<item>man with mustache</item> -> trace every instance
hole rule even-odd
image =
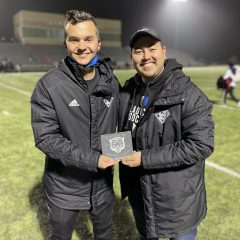
[[[93,224],[94,237],[98,240],[112,240],[112,211],[114,194],[113,189],[113,165],[119,162],[101,154],[100,134],[115,133],[117,124],[117,116],[119,101],[119,84],[112,71],[110,59],[101,59],[97,54],[101,46],[98,27],[95,20],[89,13],[76,10],[71,10],[66,13],[64,28],[65,36],[64,44],[67,51],[67,56],[59,62],[58,66],[47,73],[38,81],[31,97],[32,117],[32,125],[36,146],[46,154],[45,170],[43,180],[47,203],[51,233],[50,240],[70,240],[72,235],[76,218],[80,210],[88,210]]]
[[[182,72],[182,66],[174,59],[166,59],[166,48],[158,32],[154,29],[146,27],[140,29],[133,34],[130,41],[131,57],[137,74],[127,81],[121,93],[120,102],[120,131],[131,131],[134,149],[133,154],[122,159],[120,166],[120,176],[122,195],[123,199],[127,196],[132,209],[139,235],[139,240],[166,238],[174,240],[194,240],[197,233],[197,227],[205,216],[207,211],[206,200],[206,194],[204,178],[205,159],[212,154],[214,147],[214,127],[211,114],[212,105],[208,99],[194,83]]]

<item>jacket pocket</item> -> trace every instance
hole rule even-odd
[[[179,168],[174,169],[170,170],[168,169],[156,172],[155,174],[151,174],[151,183],[153,194],[154,195],[158,196],[161,201],[176,201],[180,202],[184,201],[185,197],[191,195],[196,192],[196,190],[188,172],[188,169],[184,168],[179,169]]]

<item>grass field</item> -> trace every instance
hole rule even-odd
[[[37,80],[44,73],[20,73],[16,74],[0,74],[0,156],[0,171],[1,175],[0,182],[0,240],[45,240],[48,232],[46,211],[44,205],[44,198],[41,186],[41,180],[44,164],[44,155],[34,147],[32,132],[30,122],[30,95]],[[208,215],[199,227],[197,240],[238,240],[240,235],[240,176],[227,173],[207,165],[206,170],[206,180],[208,203]],[[216,90],[215,83],[217,77],[224,71],[225,66],[218,67],[207,67],[185,68],[185,72],[208,96],[214,103],[213,113],[215,124],[215,153],[207,160],[240,174],[240,149],[239,145],[240,133],[240,110],[233,108],[221,108],[220,93]],[[114,240],[136,240],[136,232],[132,216],[127,201],[120,200],[118,173],[116,168],[114,185],[116,193],[116,199],[114,215]],[[79,216],[78,221],[84,223],[77,226],[73,236],[73,240],[92,240],[91,225],[86,213]],[[122,83],[135,71],[125,71],[114,71]],[[236,104],[229,100],[228,105],[234,108]],[[239,86],[236,90],[236,95],[240,98]]]

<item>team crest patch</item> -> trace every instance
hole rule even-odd
[[[164,123],[167,118],[170,114],[171,113],[167,110],[161,112],[155,113],[155,115],[162,124]]]
[[[109,139],[110,145],[110,149],[116,153],[120,153],[125,147],[124,137],[116,137]]]
[[[104,98],[103,101],[105,103],[108,108],[109,108],[113,100],[113,97],[109,98]]]

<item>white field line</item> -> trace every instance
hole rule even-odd
[[[203,89],[202,87],[202,91],[204,88],[204,91],[209,91],[217,89],[214,87],[204,87]]]
[[[8,115],[10,115],[10,112],[6,111],[2,111],[3,114],[7,116]]]
[[[3,83],[0,82],[0,86],[2,86],[3,87],[17,92],[27,96],[31,96],[31,94],[25,91],[14,87],[7,84]]]
[[[226,173],[230,175],[235,177],[240,178],[240,174],[232,170],[225,167],[223,167],[219,165],[212,162],[206,161],[206,164],[209,166],[214,168],[218,170]],[[8,85],[0,82],[0,85],[4,87],[20,93],[24,95],[31,96],[31,94],[27,92],[22,90]],[[229,109],[228,107],[227,109]]]
[[[216,170],[221,171],[225,173],[234,177],[240,178],[240,173],[237,173],[237,172],[233,170],[222,166],[212,162],[208,161],[206,161],[206,164],[211,167],[215,168]]]
[[[240,108],[228,106],[222,105],[216,105],[216,104],[212,106],[216,107],[221,108],[229,110],[240,110]]]

